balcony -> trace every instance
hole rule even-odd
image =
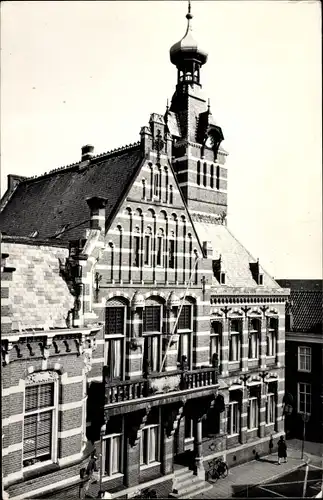
[[[105,405],[117,405],[121,403],[125,403],[138,402],[147,399],[157,399],[162,396],[170,399],[175,396],[197,392],[200,394],[201,390],[214,389],[218,386],[218,368],[210,367],[187,371],[180,370],[169,372],[164,372],[154,375],[153,373],[145,378],[135,380],[119,381],[112,381],[105,377]]]

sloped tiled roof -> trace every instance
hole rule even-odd
[[[134,146],[93,158],[88,166],[83,168],[77,165],[36,178],[21,182],[0,215],[0,229],[8,235],[27,236],[34,231],[38,231],[38,238],[43,239],[53,237],[55,233],[64,227],[69,226],[60,238],[68,240],[82,237],[90,217],[90,212],[85,198],[96,196],[107,198],[106,214],[107,220],[112,215],[142,161],[142,156],[139,143]]]
[[[322,286],[322,280],[277,280],[281,286],[291,288],[290,303],[290,312],[292,316],[292,326],[291,330],[296,332],[313,332],[322,333],[322,301],[323,297]]]
[[[12,281],[8,282],[10,297],[9,313],[12,323],[13,330],[32,328],[34,329],[54,327],[59,328],[66,328],[66,319],[69,311],[74,305],[74,299],[59,272],[59,258],[63,263],[68,255],[68,249],[51,246],[34,245],[2,241],[1,250],[9,255],[6,264],[16,269],[13,273]]]
[[[223,289],[227,287],[258,288],[260,287],[253,278],[250,268],[250,263],[254,263],[257,261],[233,235],[225,225],[198,221],[198,217],[193,216],[194,224],[198,235],[201,241],[210,241],[213,248],[213,259],[216,260],[221,257],[221,269],[225,274],[225,285],[220,285],[214,277],[212,286],[217,286]],[[263,284],[260,288],[280,289],[280,287],[270,275],[262,269],[263,277]]]

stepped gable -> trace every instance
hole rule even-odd
[[[88,164],[78,163],[64,169],[58,169],[48,174],[21,182],[17,187],[11,198],[0,214],[0,230],[9,235],[28,236],[37,231],[37,238],[45,239],[58,237],[62,240],[68,240],[82,238],[85,228],[89,226],[89,209],[85,199],[94,196],[107,198],[106,215],[107,219],[113,214],[114,210],[121,201],[125,192],[143,159],[139,143],[93,157]]]
[[[201,216],[193,214],[193,218],[194,226],[199,237],[200,241],[210,241],[213,248],[213,259],[216,260],[221,257],[221,269],[225,274],[225,285],[220,285],[217,280],[213,277],[213,285],[221,287],[231,287],[260,288],[254,280],[249,265],[257,261],[238,240],[233,235],[225,225],[221,224],[219,220],[211,216]],[[267,288],[280,290],[281,288],[271,276],[262,269],[263,277],[263,284],[261,288]]]

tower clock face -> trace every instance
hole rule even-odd
[[[211,136],[208,136],[208,137],[205,144],[206,147],[211,148],[213,147],[213,140]]]

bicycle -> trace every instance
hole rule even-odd
[[[222,458],[217,458],[207,463],[209,467],[206,473],[206,481],[215,483],[219,478],[223,478],[227,477],[228,473],[228,467],[226,463],[224,462]]]

